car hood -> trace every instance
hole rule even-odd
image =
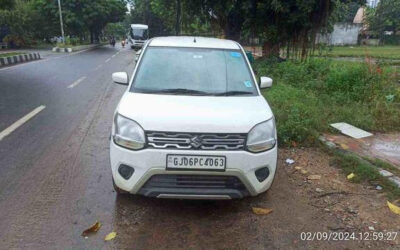
[[[273,117],[272,111],[266,101],[262,96],[234,96],[230,97],[204,96],[161,95],[136,93],[126,92],[122,98],[116,112],[139,123],[145,130],[152,131],[158,131],[204,133],[248,133],[252,127],[259,123],[267,120]]]

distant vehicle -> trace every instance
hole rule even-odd
[[[112,37],[110,41],[110,46],[111,44],[114,48],[115,46],[115,44],[116,42],[114,37]]]
[[[142,48],[144,44],[148,39],[149,38],[148,31],[148,25],[140,24],[131,24],[131,26],[128,37],[128,42],[130,45],[132,49],[138,50]]]
[[[114,187],[117,193],[128,193],[160,198],[195,199],[231,199],[257,195],[269,189],[274,179],[277,161],[277,136],[274,116],[268,104],[261,94],[260,89],[271,87],[273,79],[266,77],[261,77],[258,82],[242,47],[234,41],[199,37],[161,37],[151,39],[145,43],[130,81],[126,72],[115,72],[112,77],[114,82],[128,86],[115,112],[110,141],[110,157]]]

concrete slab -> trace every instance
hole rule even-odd
[[[393,176],[393,173],[390,172],[386,170],[382,169],[380,169],[379,172],[381,176],[385,177],[389,177]]]
[[[347,123],[343,123],[337,123],[331,124],[329,125],[337,129],[342,133],[349,136],[354,138],[359,139],[367,137],[374,135],[373,134],[358,128],[354,126]]]
[[[400,188],[400,178],[396,176],[391,177],[387,178],[392,181],[396,186]]]

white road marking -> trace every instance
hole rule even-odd
[[[17,121],[7,128],[1,132],[0,133],[0,141],[5,137],[12,133],[15,130],[21,126],[44,109],[45,109],[46,106],[41,105],[33,110],[29,113]]]
[[[84,77],[82,77],[77,80],[73,83],[66,88],[73,88],[83,81],[84,79],[85,81],[86,77],[85,75]]]
[[[102,64],[98,65],[95,69],[96,70],[100,69],[103,65],[104,64]]]
[[[111,60],[111,58],[109,58],[105,61],[106,63]]]
[[[113,58],[117,55],[115,54],[111,57]]]

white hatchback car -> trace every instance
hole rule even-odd
[[[129,85],[115,112],[110,145],[110,154],[112,173],[115,188],[118,193],[125,192],[160,198],[197,199],[230,199],[257,195],[269,189],[274,179],[277,161],[277,136],[274,116],[268,104],[261,94],[254,74],[242,47],[234,41],[199,37],[162,37],[149,40],[141,54],[130,81],[126,72],[113,73],[113,82]],[[272,78],[260,77],[260,88],[271,87]]]

